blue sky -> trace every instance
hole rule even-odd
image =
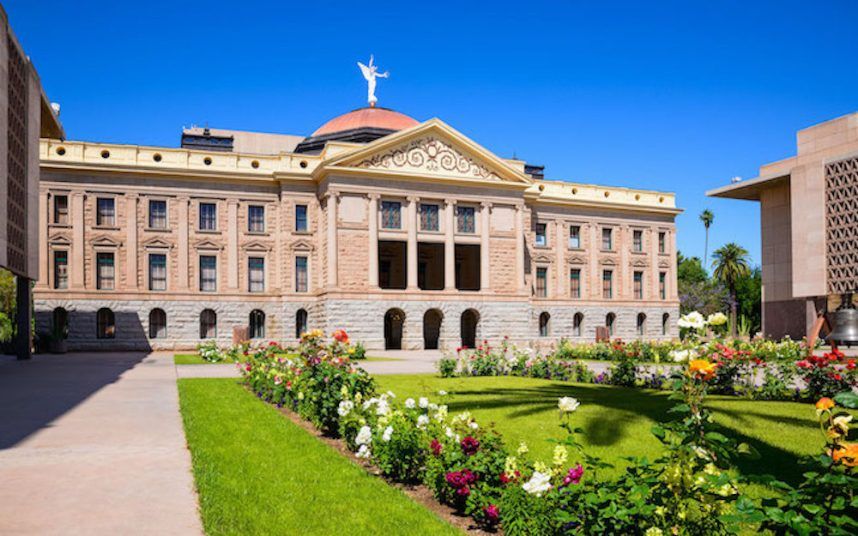
[[[708,206],[715,214],[709,249],[736,240],[759,262],[759,217],[756,203],[706,199],[705,190],[728,183],[731,176],[756,177],[759,165],[795,154],[795,130],[858,110],[858,36],[853,27],[858,18],[858,3],[852,1],[590,2],[343,2],[150,2],[7,0],[4,4],[16,34],[35,63],[51,99],[62,103],[62,119],[70,139],[177,146],[182,126],[198,125],[307,135],[329,118],[365,104],[365,86],[355,63],[374,53],[381,68],[391,70],[391,79],[379,81],[379,103],[422,120],[437,116],[499,155],[519,157],[546,166],[546,178],[675,191],[685,213],[678,218],[680,250],[702,257],[704,232],[697,215]]]

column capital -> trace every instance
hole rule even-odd
[[[415,203],[419,202],[421,198],[418,196],[414,195],[405,196],[407,197],[405,198],[411,203]]]
[[[380,200],[381,196],[381,194],[377,193],[368,193],[367,196],[368,199],[377,201]]]
[[[452,206],[454,206],[456,205],[458,201],[456,199],[450,198],[448,198],[444,200],[445,204]]]
[[[492,208],[493,204],[492,202],[488,201],[482,201],[480,204],[482,208],[487,209],[488,209]]]
[[[326,199],[330,200],[331,198],[336,199],[340,197],[341,194],[342,193],[336,190],[330,190],[325,193],[323,197]]]

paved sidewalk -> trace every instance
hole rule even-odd
[[[0,534],[124,535],[128,534],[197,535],[202,533],[188,452],[179,411],[176,372],[171,353],[80,353],[63,355],[41,355],[26,363],[0,356]]]

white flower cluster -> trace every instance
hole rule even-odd
[[[563,413],[571,413],[577,410],[581,403],[576,399],[572,397],[563,397],[558,400],[558,406],[562,414]]]
[[[700,330],[706,327],[707,322],[701,313],[694,311],[681,317],[680,318],[677,323],[680,328]]]
[[[521,486],[528,493],[541,497],[542,494],[551,488],[550,479],[551,481],[551,475],[547,473],[543,473],[535,470],[530,479]]]

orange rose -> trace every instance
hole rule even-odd
[[[846,443],[840,448],[833,451],[832,456],[833,460],[847,466],[852,467],[858,466],[858,443],[854,443],[850,444]]]
[[[717,366],[713,363],[706,360],[699,359],[697,360],[692,360],[689,364],[689,369],[692,374],[700,379],[708,380],[714,377]]]
[[[816,409],[820,411],[824,411],[829,410],[835,406],[834,402],[831,398],[823,397],[817,401],[815,405]]]
[[[333,338],[339,342],[345,344],[347,344],[349,340],[348,335],[345,331],[341,329],[336,331],[333,334]]]

